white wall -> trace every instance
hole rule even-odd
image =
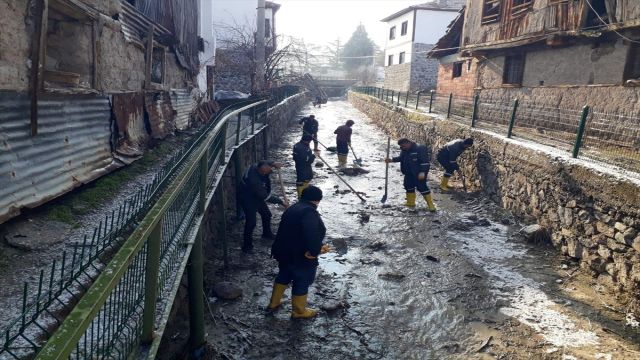
[[[200,28],[199,32],[205,43],[204,52],[199,53],[200,63],[200,70],[198,74],[198,87],[202,92],[206,92],[206,65],[215,65],[215,57],[214,59],[215,51],[216,41],[213,23],[214,15],[214,0],[200,0]]]
[[[385,52],[385,66],[388,66],[388,55],[394,55],[394,61],[393,65],[397,65],[399,60],[399,53],[405,51],[405,63],[410,62],[411,60],[411,49],[413,29],[413,22],[414,12],[411,11],[387,22],[387,26]],[[395,39],[391,40],[389,38],[390,29],[394,26],[396,27]],[[402,23],[407,21],[407,31],[406,35],[401,35]]]
[[[446,11],[424,10],[417,10],[416,25],[415,42],[418,43],[429,44],[434,45],[446,32],[447,26],[455,19],[458,14],[458,11]]]

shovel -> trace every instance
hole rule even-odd
[[[351,151],[355,158],[355,160],[353,160],[353,163],[359,166],[362,166],[362,159],[358,158],[353,149],[353,148],[349,142],[349,146],[351,150]]]
[[[384,205],[387,199],[388,189],[388,179],[389,167],[389,163],[386,163],[385,176],[385,191],[381,201]],[[386,158],[388,158],[390,154],[390,138],[389,136],[388,141],[386,154]]]
[[[340,179],[354,194],[359,197],[362,202],[366,202],[366,200],[345,180],[323,159],[320,155],[316,156],[326,165],[328,169]]]
[[[463,172],[459,169],[458,168],[458,173],[460,176],[462,183],[464,192],[466,193],[468,192],[467,190],[465,178]]]

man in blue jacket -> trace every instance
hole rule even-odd
[[[239,194],[241,203],[245,216],[245,224],[244,229],[242,251],[250,254],[253,250],[253,242],[252,235],[256,225],[258,212],[261,216],[263,231],[262,237],[266,239],[274,239],[275,237],[272,232],[270,223],[272,215],[267,205],[267,202],[284,206],[286,209],[287,205],[281,199],[271,193],[271,182],[269,176],[274,168],[280,168],[282,164],[266,160],[262,160],[257,163],[249,167],[245,173],[240,184]]]
[[[400,155],[391,159],[386,158],[385,162],[401,162],[401,171],[404,175],[404,187],[406,191],[406,206],[411,207],[415,207],[416,195],[416,189],[420,192],[427,203],[429,211],[435,212],[436,208],[433,202],[430,189],[427,184],[427,176],[430,166],[430,149],[424,145],[419,145],[405,138],[403,138],[397,141],[401,149]]]
[[[283,295],[288,285],[292,283],[292,318],[310,318],[315,316],[318,310],[306,308],[309,287],[314,282],[318,263],[318,256],[329,251],[328,245],[322,245],[326,230],[317,208],[322,198],[322,191],[314,186],[310,186],[303,190],[300,201],[289,208],[283,213],[275,241],[272,247],[272,255],[278,262],[279,272],[275,279],[271,298],[266,310],[273,311],[280,307]]]
[[[302,136],[301,141],[295,144],[293,148],[293,159],[295,163],[296,177],[296,186],[299,199],[300,198],[303,190],[306,188],[313,177],[313,172],[312,165],[315,160],[315,156],[310,148],[310,143],[313,139],[311,135],[306,134]]]
[[[442,165],[445,170],[440,186],[441,190],[448,191],[449,187],[448,183],[451,176],[453,175],[454,171],[460,171],[457,159],[464,151],[473,145],[473,138],[468,138],[466,139],[459,139],[453,140],[445,144],[437,153],[437,160]]]

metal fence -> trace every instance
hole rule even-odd
[[[454,96],[453,94],[441,94],[434,91],[413,93],[407,92],[397,92],[387,89],[375,87],[355,87],[354,91],[366,94],[391,104],[428,113],[438,114],[445,118],[490,131],[512,138],[519,138],[554,147],[562,151],[569,152],[574,158],[581,157],[593,159],[616,165],[627,170],[640,172],[640,118],[637,114],[605,113],[586,105],[581,109],[573,109],[546,107],[519,101],[515,99],[510,102],[498,101],[491,99],[484,99],[477,95],[473,97]]]
[[[138,350],[141,339],[151,343],[158,315],[169,310],[179,281],[195,238],[207,190],[215,186],[214,175],[224,163],[228,150],[239,144],[242,139],[252,136],[266,127],[268,105],[280,103],[285,97],[297,94],[301,90],[286,88],[265,99],[247,99],[233,104],[218,112],[209,124],[203,127],[156,173],[152,182],[127,199],[79,243],[73,244],[73,252],[63,253],[60,261],[55,261],[32,282],[25,282],[18,316],[0,331],[0,359],[24,359],[38,353],[38,358],[96,358],[125,359]]]

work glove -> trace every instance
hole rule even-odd
[[[426,174],[424,172],[420,172],[418,175],[418,180],[422,181],[425,180]]]
[[[322,245],[320,252],[320,254],[324,254],[330,252],[332,250],[330,246],[327,244],[323,244],[325,245]]]
[[[285,204],[282,199],[274,195],[271,195],[267,200],[267,202],[274,204],[282,205],[284,206]]]
[[[389,163],[393,162],[392,159],[388,158],[386,158],[385,157],[384,162],[388,164]]]
[[[310,251],[306,251],[304,255],[306,259],[313,260],[318,258],[313,256],[308,252]]]

